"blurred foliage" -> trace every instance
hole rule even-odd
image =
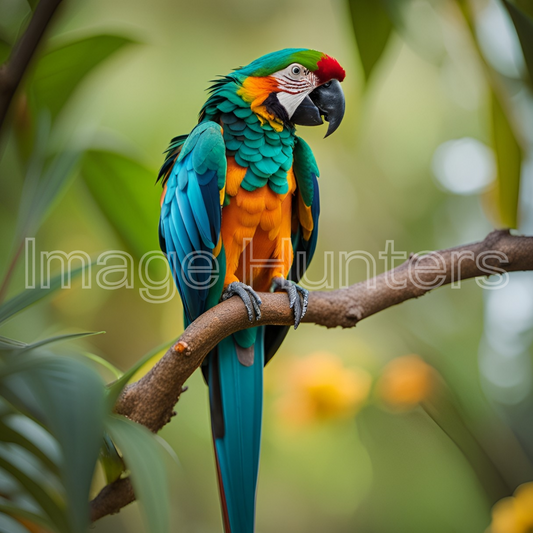
[[[147,525],[150,531],[164,532],[169,530],[169,499],[167,494],[166,469],[164,463],[163,448],[157,448],[154,454],[154,436],[144,427],[128,420],[123,417],[113,416],[108,419],[106,426],[107,431],[128,459],[128,465],[132,475],[132,482],[135,493],[142,505],[147,518]]]
[[[371,72],[379,61],[381,56],[384,51],[389,40],[393,25],[381,1],[372,2],[365,0],[349,0],[349,4],[352,21],[359,54],[365,77],[368,82]]]
[[[470,30],[480,62],[484,68],[487,83],[491,87],[492,119],[492,147],[495,154],[497,165],[496,179],[485,198],[486,209],[491,221],[496,227],[511,228],[518,228],[519,191],[521,178],[522,152],[518,141],[523,135],[523,125],[519,125],[516,115],[516,111],[512,108],[510,87],[506,87],[506,80],[492,67],[479,44],[475,26],[474,3],[466,0],[457,0],[467,25]],[[514,6],[510,6],[512,11],[525,19],[526,15]],[[522,73],[521,83],[525,85],[528,81],[527,73]],[[520,31],[524,37],[527,33]]]
[[[525,11],[526,5],[518,4],[519,8],[507,0],[503,0],[505,6],[509,13],[515,27],[521,45],[529,77],[529,83],[533,84],[533,19],[531,18],[533,15],[533,8],[530,2],[529,9],[529,17],[522,9]]]
[[[31,97],[35,100],[35,107],[49,110],[53,118],[57,116],[81,81],[97,66],[120,49],[133,41],[124,37],[112,35],[95,35],[83,39],[70,42],[46,52],[39,60],[29,84]]]
[[[151,226],[158,215],[159,208],[157,202],[147,206],[146,195],[142,186],[154,179],[153,173],[143,165],[120,154],[112,152],[91,150],[86,152],[84,157],[82,174],[89,189],[105,216],[118,233],[129,251],[139,259],[147,250],[153,250],[157,245],[157,232],[148,233],[145,229]],[[117,197],[125,207],[117,211]],[[113,175],[113,179],[108,178]]]
[[[308,278],[319,281],[326,272],[325,250],[334,252],[334,272],[342,271],[341,252],[363,249],[377,259],[389,239],[400,250],[438,249],[483,238],[493,225],[513,227],[531,235],[533,118],[531,88],[531,2],[527,0],[439,0],[257,1],[204,2],[68,0],[52,26],[13,103],[10,129],[0,137],[0,326],[0,529],[15,533],[22,530],[81,531],[86,526],[87,502],[107,482],[130,474],[146,520],[139,521],[137,504],[95,524],[95,533],[166,531],[170,522],[191,533],[221,530],[205,385],[197,372],[177,407],[179,414],[161,433],[180,459],[179,473],[161,452],[161,443],[143,429],[108,413],[126,382],[144,373],[181,329],[181,308],[177,297],[158,305],[148,304],[139,292],[148,282],[137,270],[139,257],[156,248],[160,189],[153,184],[170,138],[193,129],[209,80],[274,49],[309,46],[335,56],[346,69],[347,115],[340,131],[323,142],[321,132],[308,127],[299,132],[312,146],[320,166],[322,214],[318,250]],[[365,321],[354,331],[326,331],[306,324],[291,334],[266,370],[265,426],[258,502],[257,531],[399,533],[482,532],[491,525],[491,504],[533,478],[532,386],[533,286],[527,274],[512,277],[509,287],[488,295],[473,283],[441,290]],[[124,250],[134,255],[133,288],[61,289],[60,274],[47,289],[23,290],[28,261],[23,238],[36,238],[36,256],[46,250],[84,250],[96,261],[101,251]],[[4,60],[28,23],[35,2],[0,0],[0,61]],[[493,509],[491,533],[524,532],[526,493],[521,489]],[[449,140],[471,138],[487,150],[460,154],[435,171],[437,149]],[[333,279],[333,287],[372,275],[359,260],[346,266],[346,279]],[[442,174],[467,182],[480,174],[479,159],[485,162],[479,186],[458,188],[438,177]],[[149,267],[154,280],[162,279],[163,265]],[[108,331],[92,337],[79,331]],[[380,259],[376,274],[386,268]]]
[[[4,336],[0,337],[0,530],[15,531],[20,525],[30,531],[73,533],[86,531],[89,525],[89,497],[98,457],[109,482],[131,472],[136,493],[144,505],[147,527],[150,531],[163,532],[168,530],[168,498],[157,494],[155,489],[165,485],[166,475],[162,450],[155,437],[143,427],[111,414],[114,403],[129,379],[148,358],[143,358],[124,375],[103,359],[89,353],[88,358],[112,370],[119,377],[106,389],[97,371],[78,361],[82,354],[75,350],[59,356],[51,347],[58,342],[89,336],[95,333],[66,333],[30,343]],[[55,119],[87,73],[130,41],[122,37],[100,35],[69,43],[44,54],[28,83],[32,103],[24,118],[25,134],[15,136],[26,173],[17,220],[11,257],[0,286],[0,325],[45,297],[65,287],[64,270],[50,280],[41,279],[41,287],[29,287],[4,302],[23,249],[26,238],[35,234],[49,210],[74,174],[75,164],[80,157],[79,151],[66,147],[55,153],[50,147],[54,132],[50,118]],[[124,157],[110,152],[103,155],[100,160],[120,161],[126,172],[140,168]],[[97,152],[87,152],[83,159],[91,176],[90,162],[99,161]],[[84,265],[70,273],[68,282],[83,272]],[[33,328],[29,321],[24,333],[31,336]],[[125,463],[112,438],[127,458]],[[15,121],[21,121],[20,113],[15,113]]]
[[[498,97],[492,94],[492,114],[493,146],[496,156],[497,178],[497,186],[492,189],[492,201],[489,209],[497,208],[498,212],[493,220],[496,226],[512,228],[516,228],[518,224],[518,212],[521,171],[521,151]]]

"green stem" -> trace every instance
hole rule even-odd
[[[12,277],[14,273],[15,267],[19,259],[24,248],[24,240],[23,238],[15,253],[6,272],[5,276],[0,287],[0,304],[3,302],[7,294],[8,287]]]

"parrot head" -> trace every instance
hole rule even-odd
[[[235,70],[231,76],[238,84],[237,94],[248,103],[262,121],[268,120],[272,125],[295,125],[314,126],[323,124],[323,119],[329,123],[326,137],[338,128],[343,118],[345,109],[345,98],[340,84],[345,76],[345,71],[335,59],[321,52],[307,49],[285,49],[261,57],[248,65]]]

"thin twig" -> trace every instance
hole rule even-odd
[[[11,102],[16,91],[44,33],[61,1],[62,0],[40,0],[35,10],[31,20],[23,36],[16,44],[11,54],[9,59],[0,69],[0,129],[1,129]]]

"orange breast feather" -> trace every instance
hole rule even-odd
[[[235,281],[241,281],[251,284],[259,290],[268,290],[272,277],[280,275],[286,276],[292,262],[292,247],[290,247],[292,198],[296,185],[292,168],[288,173],[289,189],[286,194],[278,194],[272,191],[268,185],[249,192],[240,187],[247,169],[240,167],[232,157],[228,157],[228,166],[226,184],[226,192],[230,203],[224,206],[222,214],[222,238],[226,254],[226,274],[225,285]],[[266,273],[264,267],[258,266],[251,276],[243,264],[252,262],[260,265],[262,260],[276,260],[279,259],[281,265],[266,269],[272,272]],[[257,283],[260,278],[262,283]]]

